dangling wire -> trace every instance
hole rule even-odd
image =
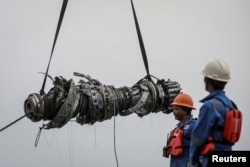
[[[47,136],[46,131],[43,131],[44,137],[44,139],[47,144],[47,145],[51,145],[53,142],[56,134],[55,133],[55,129],[53,129],[52,135],[50,141]]]
[[[119,166],[117,154],[116,147],[116,101],[114,101],[114,150],[116,162],[117,167]]]
[[[57,154],[58,156],[62,166],[65,167],[66,167],[64,160],[64,157],[63,159],[62,154],[60,148],[59,142],[56,136],[55,137],[56,142]]]
[[[95,145],[95,149],[97,149],[97,139],[96,134],[97,136],[96,131],[96,123],[94,126],[94,137]]]
[[[122,120],[119,122],[117,123],[116,121],[116,128],[122,125],[124,121],[125,121],[127,117],[122,117]],[[113,124],[112,126],[108,126],[103,124],[99,124],[103,127],[109,129],[113,129]]]
[[[41,126],[43,127],[39,127],[39,130],[35,140],[35,145],[33,146],[37,147],[41,134],[42,130],[46,125]]]
[[[72,140],[73,142],[72,137],[72,123],[70,126],[70,130],[68,126],[68,140],[69,154],[69,160],[70,162],[69,161],[70,167],[71,167],[75,166],[73,164],[73,144]]]

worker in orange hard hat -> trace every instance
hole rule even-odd
[[[191,113],[191,111],[196,109],[193,104],[193,101],[190,95],[184,93],[180,93],[180,94],[176,96],[172,104],[170,105],[174,107],[173,113],[175,117],[175,119],[179,121],[179,122],[175,128],[171,131],[169,136],[168,137],[167,144],[163,149],[163,157],[167,157],[171,156],[170,163],[170,167],[187,167],[187,166],[189,162],[189,156],[190,152],[189,148],[190,144],[190,140],[191,132],[196,122],[196,119],[194,119]]]

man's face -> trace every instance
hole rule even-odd
[[[177,106],[177,105],[172,108],[174,108],[173,113],[175,117],[175,119],[181,121],[181,123],[184,119],[185,120],[187,114],[186,113],[181,106]]]
[[[206,91],[208,91],[208,80],[205,76],[204,78],[204,86]]]

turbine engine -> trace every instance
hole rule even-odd
[[[169,80],[165,81],[164,79],[159,80],[155,83],[151,80],[147,79],[146,77],[140,80],[131,87],[123,86],[125,87],[116,88],[111,85],[105,85],[95,79],[80,73],[74,73],[75,76],[81,77],[80,81],[76,85],[72,79],[67,80],[62,77],[55,77],[53,81],[54,87],[49,90],[47,94],[41,95],[37,93],[30,94],[24,103],[24,110],[25,114],[31,121],[36,122],[41,120],[50,121],[45,125],[44,129],[60,128],[66,124],[71,118],[76,118],[76,122],[82,125],[85,124],[93,124],[96,122],[101,122],[110,119],[114,116],[120,115],[121,116],[127,116],[133,113],[137,114],[140,118],[150,113],[156,113],[160,111],[164,113],[170,113],[174,109],[168,104],[171,104],[176,96],[180,93],[181,89],[179,83],[174,81]]]

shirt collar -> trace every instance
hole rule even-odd
[[[216,90],[210,93],[209,94],[209,95],[204,98],[199,101],[203,103],[204,103],[204,102],[209,100],[213,98],[218,95],[225,95],[225,92],[222,90]]]
[[[177,125],[177,127],[181,127],[185,125],[190,123],[192,121],[193,117],[193,115],[190,115],[184,122],[184,123],[179,122]]]

